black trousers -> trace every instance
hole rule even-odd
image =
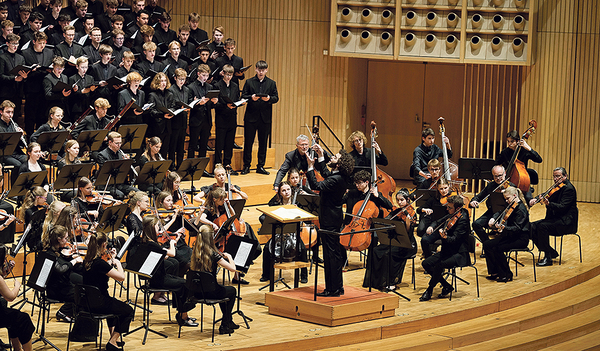
[[[319,235],[323,248],[324,269],[326,290],[333,292],[339,289],[343,288],[343,267],[346,260],[346,252],[340,242],[339,236],[328,234],[321,232]],[[335,231],[339,230],[339,228],[321,228],[326,230]]]
[[[422,251],[425,258],[430,257],[433,253],[431,247],[436,241],[441,239],[441,237],[439,233],[439,230],[436,231],[430,235],[425,234],[421,239],[421,241]]]
[[[431,278],[429,283],[428,290],[432,291],[435,286],[439,283],[441,283],[443,287],[451,287],[451,284],[446,281],[443,277],[444,269],[449,269],[455,267],[466,265],[467,261],[465,257],[459,253],[453,255],[448,257],[442,257],[442,253],[438,252],[427,258],[422,262],[422,266],[427,272],[431,274]]]
[[[11,339],[18,338],[21,344],[24,344],[30,341],[35,328],[29,315],[16,309],[5,307],[3,301],[0,304],[0,328],[7,328],[9,337]]]
[[[488,224],[490,219],[493,217],[493,213],[491,210],[487,210],[483,215],[473,222],[472,227],[475,232],[481,241],[482,245],[489,240],[489,236],[485,228],[489,228]],[[484,249],[485,251],[485,246]]]
[[[258,133],[258,142],[257,167],[264,167],[267,153],[267,142],[269,133],[271,129],[271,123],[265,123],[261,120],[256,122],[244,122],[244,142],[243,159],[244,167],[250,167],[252,159],[252,148],[256,134]]]
[[[102,302],[103,308],[100,310],[96,310],[91,312],[98,313],[116,314],[119,318],[111,318],[107,319],[107,325],[110,327],[114,327],[116,332],[122,334],[128,332],[131,321],[133,317],[133,310],[131,306],[125,302],[119,300],[115,298],[108,296],[104,296]]]
[[[562,219],[545,219],[537,221],[531,223],[531,236],[533,241],[540,251],[544,252],[546,256],[544,257],[550,257],[553,255],[558,255],[555,249],[550,246],[549,240],[549,236],[552,235],[554,236],[561,235],[567,227],[563,223]]]
[[[512,276],[512,274],[505,253],[512,249],[516,249],[525,248],[528,243],[528,239],[522,239],[514,240],[508,237],[503,237],[501,236],[484,242],[484,249],[486,253],[486,261],[488,273],[490,275],[497,275],[501,277]]]
[[[214,299],[229,298],[229,301],[225,302],[219,304],[222,314],[222,320],[221,324],[226,323],[232,321],[232,311],[235,304],[236,298],[236,288],[232,286],[220,286],[214,294],[207,294],[203,297],[209,299]],[[202,298],[202,296],[198,295],[197,298]]]
[[[215,152],[214,165],[220,163],[226,166],[231,164],[233,153],[233,147],[235,139],[235,132],[236,128],[235,127],[231,128],[216,128],[216,139]]]
[[[170,133],[166,137],[170,139],[169,145],[168,156],[166,159],[173,160],[175,167],[179,167],[183,161],[184,157],[185,147],[185,129],[177,128],[178,129],[172,128]]]
[[[209,124],[202,124],[199,126],[189,127],[190,137],[188,147],[188,158],[195,158],[196,150],[198,153],[198,157],[206,157],[208,141],[209,141],[211,129],[212,126]]]

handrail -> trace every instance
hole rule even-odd
[[[313,115],[313,121],[312,125],[315,126],[319,127],[319,131],[321,130],[320,127],[320,122],[324,122],[323,123],[327,129],[339,144],[341,149],[344,149],[344,144],[337,136],[324,119],[319,115],[315,115],[314,117]],[[319,135],[319,140],[317,140],[318,143],[331,154],[333,155],[337,153],[338,152],[332,152],[328,145],[324,142],[320,136],[320,132]]]

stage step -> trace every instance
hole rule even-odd
[[[537,349],[550,346],[562,341],[580,337],[587,333],[600,330],[600,296],[596,295],[600,281],[600,276],[583,283],[550,296],[513,308],[472,319],[465,315],[465,321],[399,336],[386,337],[386,327],[382,327],[382,339],[348,346],[344,346],[344,350],[384,349],[389,350],[444,350],[453,349],[460,350],[515,349]],[[340,350],[339,346],[322,350]]]
[[[540,351],[553,351],[576,350],[584,351],[589,350],[596,350],[600,349],[600,331],[596,331],[573,339],[541,349]]]

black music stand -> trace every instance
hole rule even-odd
[[[127,159],[122,160],[114,160],[106,161],[102,166],[98,172],[95,182],[95,186],[101,186],[109,184],[111,180],[115,189],[118,184],[122,184],[126,183],[126,179],[129,172],[135,160]]]
[[[154,251],[148,246],[140,246],[134,256],[128,258],[128,263],[124,270],[146,278],[151,279],[156,272],[162,261],[163,263],[166,253],[164,250],[158,251]],[[167,335],[149,328],[150,301],[146,298],[146,294],[144,294],[143,321],[141,326],[124,334],[126,336],[144,328],[145,332],[142,344],[145,344],[147,337],[149,331],[167,339]]]
[[[475,186],[479,187],[479,180],[493,180],[492,169],[495,165],[496,161],[492,159],[476,158],[460,158],[458,166],[459,168],[459,172],[458,177],[464,179],[473,179]],[[474,195],[479,192],[474,189],[473,190]]]
[[[384,232],[383,234],[378,234],[378,239],[381,244],[388,246],[388,272],[386,280],[385,292],[391,292],[409,301],[410,299],[397,291],[389,289],[391,281],[392,251],[392,246],[410,249],[412,248],[412,244],[410,241],[408,233],[404,222],[378,218],[373,218],[373,223],[376,228]],[[370,259],[371,270],[369,272],[369,291],[371,291],[372,285],[372,278],[373,274],[372,267],[372,261],[373,255]],[[382,228],[388,228],[393,225],[393,229],[379,229]]]
[[[47,176],[47,170],[37,172],[29,172],[20,174],[17,179],[12,186],[10,191],[6,197],[24,196],[31,189],[36,186],[41,186],[44,180]]]
[[[192,199],[195,195],[194,180],[200,180],[209,162],[209,158],[205,157],[203,158],[189,158],[184,160],[177,171],[181,178],[181,181],[191,181]]]
[[[105,208],[102,216],[96,229],[97,232],[101,232],[105,233],[112,232],[112,240],[114,244],[115,228],[119,228],[126,213],[128,206],[129,205],[124,203],[116,206],[110,206]]]
[[[80,156],[83,151],[99,150],[107,135],[109,131],[101,129],[103,130],[93,130],[83,131],[78,135],[77,141],[82,147],[80,151]]]
[[[63,131],[44,132],[40,134],[36,142],[39,143],[42,151],[46,151],[50,154],[58,153],[63,146],[69,134],[69,132],[65,130],[61,130]],[[50,162],[50,167],[52,168],[53,162]],[[50,173],[53,174],[53,172]]]
[[[94,165],[92,164],[85,164],[75,164],[65,165],[58,173],[54,183],[54,189],[57,190],[66,189],[70,189],[75,192],[77,188],[77,183],[81,177],[89,177],[90,174]]]
[[[424,189],[417,189],[414,196],[419,200],[416,200],[415,205],[417,207],[422,207],[427,201],[430,197],[435,197],[437,194],[437,190],[433,189],[432,190]]]
[[[122,125],[118,128],[118,132],[122,137],[122,143],[121,150],[125,149],[125,145],[129,144],[128,150],[127,154],[131,154],[132,150],[136,150],[140,149],[143,143],[146,133],[148,125],[146,124],[134,124],[130,125]]]
[[[145,184],[153,184],[162,183],[167,171],[169,168],[172,162],[171,160],[166,160],[162,161],[151,161],[144,164],[142,168],[139,172],[134,183],[138,185]]]
[[[47,283],[53,271],[52,267],[57,259],[57,257],[47,252],[40,252],[37,256],[29,278],[27,282],[27,286],[35,290],[39,297],[40,303],[46,300],[45,296]],[[58,351],[62,351],[58,347],[51,342],[45,337],[46,315],[46,307],[44,302],[40,306],[42,323],[41,330],[37,339],[32,341],[32,345],[41,340],[45,345],[49,345]]]
[[[2,167],[4,164],[4,157],[9,156],[13,154],[20,140],[22,133],[20,132],[8,132],[4,133],[0,133],[0,156],[2,156]],[[6,168],[3,166],[3,170]]]
[[[234,235],[228,239],[224,252],[230,253],[236,265],[236,270],[240,272],[247,273],[252,261],[252,252],[256,249],[257,243],[246,237]],[[238,279],[237,294],[236,298],[237,302],[237,309],[231,313],[233,314],[239,314],[243,319],[247,329],[249,329],[248,321],[253,321],[253,319],[246,316],[240,308],[241,294],[241,279]]]

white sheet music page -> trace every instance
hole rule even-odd
[[[158,253],[154,252],[150,252],[139,271],[140,273],[148,275],[152,275],[151,274],[154,268],[162,257],[162,255]]]
[[[52,260],[46,259],[45,259],[41,270],[35,285],[46,288],[46,283],[48,278],[50,274],[53,263]]]
[[[306,213],[300,209],[296,208],[292,209],[288,209],[281,207],[271,212],[275,215],[279,217],[288,220],[286,219],[291,219],[302,218],[306,217]]]
[[[237,252],[236,253],[234,257],[234,262],[237,266],[244,267],[250,254],[252,248],[252,244],[250,243],[245,242],[241,242]]]

